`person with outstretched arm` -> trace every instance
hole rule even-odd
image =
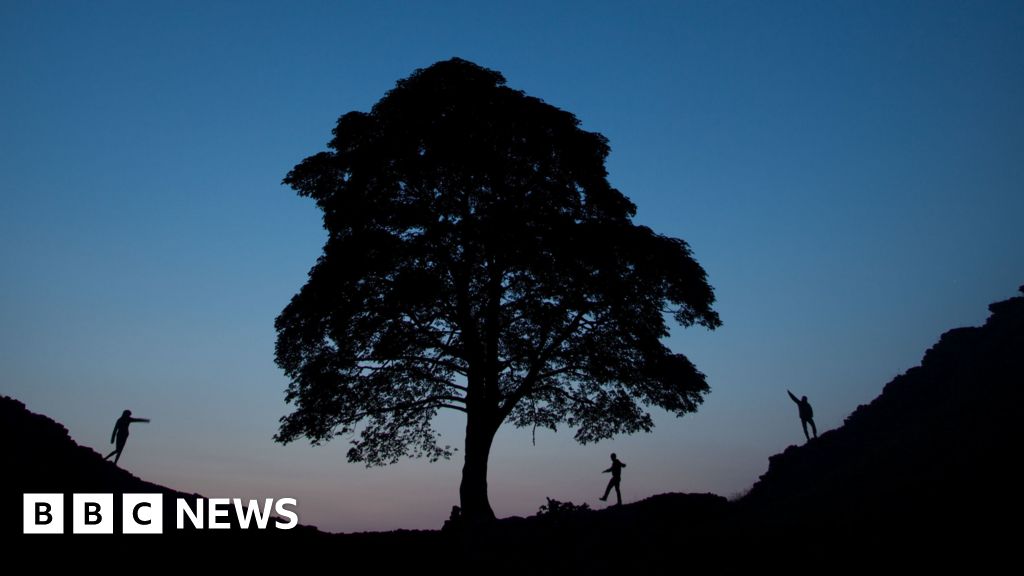
[[[813,432],[814,438],[818,438],[815,424],[813,418],[813,410],[806,396],[799,399],[790,391],[786,390],[790,397],[798,406],[800,418],[805,436],[808,442],[811,438],[807,428],[809,423]]]
[[[115,465],[116,465],[124,448],[129,432],[129,425],[134,422],[150,422],[150,419],[136,418],[131,417],[131,411],[126,409],[120,418],[116,421],[111,438],[111,443],[116,443],[114,450],[103,459],[108,459],[112,456],[115,456]]]
[[[617,506],[622,504],[620,488],[621,470],[626,464],[617,459],[616,453],[612,453],[611,456],[612,463],[610,468],[606,469],[603,473],[611,472],[612,476],[607,486],[604,495],[599,499],[602,501],[606,501],[611,490],[614,486],[617,498]]]

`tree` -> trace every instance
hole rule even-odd
[[[712,329],[720,325],[705,273],[683,240],[663,236],[631,222],[636,206],[607,182],[604,161],[610,149],[603,135],[582,130],[575,116],[506,86],[502,75],[459,58],[422,68],[401,81],[367,112],[349,112],[339,119],[327,151],[305,158],[283,181],[321,208],[328,239],[306,283],[277,318],[276,361],[291,380],[285,397],[295,410],[283,418],[276,440],[286,443],[303,436],[318,444],[340,434],[353,438],[348,460],[383,466],[404,457],[448,458],[453,449],[441,445],[431,422],[441,408],[465,413],[466,424],[461,503],[468,520],[493,519],[487,493],[487,464],[493,436],[503,423],[551,428],[566,422],[583,443],[653,428],[645,406],[656,406],[681,416],[696,409],[708,389],[704,376],[683,355],[670,351],[660,340],[668,335],[667,315],[683,326],[698,324]]]

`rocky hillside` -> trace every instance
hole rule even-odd
[[[4,396],[0,398],[0,429],[4,458],[4,489],[0,495],[0,503],[4,510],[21,511],[23,493],[65,493],[65,510],[70,509],[72,493],[161,493],[165,495],[165,510],[170,505],[169,521],[173,522],[173,499],[180,497],[195,499],[194,495],[188,495],[142,480],[108,461],[92,449],[80,446],[71,439],[67,429],[48,417],[30,412],[20,401]],[[9,514],[2,525],[2,533],[21,533],[20,514]],[[70,519],[66,518],[66,532],[70,532]],[[119,511],[119,499],[115,497],[115,504]]]
[[[1017,466],[1019,427],[1024,420],[1021,398],[1024,381],[1024,297],[1019,296],[990,305],[991,316],[983,326],[948,330],[926,354],[920,365],[893,379],[875,400],[856,409],[840,427],[801,447],[792,447],[770,459],[769,469],[740,504],[767,532],[826,534],[833,540],[891,542],[909,534],[948,540],[1000,540],[1006,523],[1014,523],[1021,508]]]
[[[990,305],[991,316],[982,327],[951,329],[925,355],[920,365],[893,379],[872,403],[857,408],[840,428],[770,458],[769,468],[745,498],[733,504],[715,495],[665,494],[619,508],[594,511],[552,501],[544,514],[456,530],[327,535],[310,528],[285,531],[244,531],[245,542],[235,550],[253,549],[251,538],[289,539],[289,549],[314,560],[328,556],[356,557],[392,569],[440,567],[453,572],[472,571],[563,573],[674,573],[696,567],[725,570],[759,566],[834,566],[881,561],[909,566],[943,565],[952,559],[971,561],[976,570],[1009,557],[1016,550],[1014,525],[1022,506],[1016,479],[1017,427],[1022,421],[1021,388],[1024,383],[1024,296]],[[171,499],[186,496],[135,477],[71,440],[66,429],[48,418],[28,411],[19,401],[0,397],[0,434],[4,455],[2,505],[20,512],[22,492],[164,492],[166,509],[172,509]],[[192,544],[222,549],[227,540],[208,531],[192,534]],[[20,516],[9,512],[4,519],[0,536],[21,533]],[[174,515],[165,513],[165,534],[182,535],[170,525]],[[165,537],[143,540],[148,547],[162,547]]]

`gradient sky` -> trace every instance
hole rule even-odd
[[[835,428],[859,404],[872,400],[888,380],[915,364],[943,330],[985,321],[988,303],[1011,296],[1024,279],[1024,4],[1017,2],[405,2],[1,2],[0,25],[0,391],[65,424],[76,441],[106,454],[112,425],[125,407],[153,422],[135,425],[120,464],[145,479],[206,496],[296,497],[302,523],[344,531],[438,527],[458,498],[461,459],[434,464],[415,460],[375,470],[346,462],[344,439],[319,447],[273,444],[287,380],[273,362],[274,318],[303,283],[325,239],[318,210],[279,182],[295,163],[324,148],[338,115],[368,108],[411,71],[457,55],[503,73],[511,86],[576,114],[585,128],[610,138],[609,179],[638,205],[637,221],[689,242],[716,290],[723,328],[676,330],[669,343],[707,374],[712,390],[700,412],[677,419],[659,412],[655,432],[579,447],[567,432],[501,430],[491,455],[490,496],[497,515],[530,515],[549,497],[598,505],[611,450],[629,465],[622,478],[627,502],[666,491],[741,493],[767,468],[767,457],[804,438],[786,388],[810,396],[820,430]],[[438,420],[447,442],[462,443],[461,413]]]

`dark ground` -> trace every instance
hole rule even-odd
[[[95,451],[75,444],[62,426],[46,417],[31,413],[17,400],[0,396],[0,436],[5,456],[0,504],[6,510],[0,529],[6,556],[45,547],[48,553],[104,545],[109,536],[21,536],[22,493],[62,492],[69,510],[71,492],[165,493],[164,536],[125,536],[121,553],[165,552],[181,545],[195,553],[220,552],[248,562],[263,556],[313,562],[330,559],[338,568],[362,566],[384,570],[478,571],[504,573],[681,573],[695,568],[703,573],[765,567],[786,567],[814,573],[854,566],[920,569],[965,564],[973,571],[1018,560],[1016,522],[1020,515],[1018,426],[1022,423],[1021,388],[1024,383],[1024,296],[990,305],[992,315],[983,327],[951,329],[926,354],[921,364],[889,382],[879,397],[854,411],[841,427],[770,458],[768,470],[745,497],[733,503],[711,494],[663,494],[617,508],[594,511],[553,504],[554,511],[527,518],[506,518],[493,524],[450,531],[400,531],[384,533],[326,534],[308,526],[286,531],[175,531],[174,498],[198,498],[143,481],[104,460]]]

